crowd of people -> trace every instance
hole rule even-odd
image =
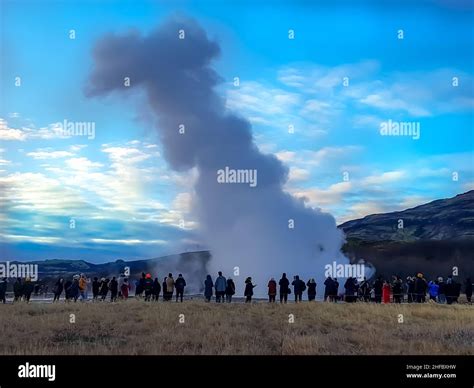
[[[365,279],[360,281],[353,277],[347,278],[340,293],[340,285],[337,278],[327,277],[324,282],[324,301],[333,302],[344,301],[350,303],[359,301],[381,303],[423,303],[428,300],[448,304],[457,303],[463,286],[450,275],[445,281],[441,276],[428,282],[421,272],[413,276],[408,276],[404,282],[400,276],[393,276],[391,280],[384,279],[380,276],[373,281]],[[70,280],[58,279],[53,286],[53,303],[58,302],[63,294],[66,302],[81,300],[85,301],[89,299],[88,290],[92,289],[92,302],[103,301],[109,298],[111,302],[129,298],[132,285],[129,278],[122,273],[117,277],[99,279],[95,277],[91,280],[83,274],[73,276]],[[135,282],[135,297],[142,298],[146,301],[158,301],[161,295],[163,301],[171,301],[175,296],[176,302],[183,302],[185,288],[187,284],[182,274],[175,279],[170,272],[161,283],[157,276],[153,279],[151,273],[142,273],[140,278]],[[278,294],[280,303],[287,303],[289,295],[293,292],[295,303],[301,302],[306,291],[308,301],[316,300],[317,282],[312,278],[305,282],[297,275],[290,281],[284,272],[278,282],[272,277],[266,286],[269,303],[275,303]],[[219,271],[215,282],[209,274],[204,281],[204,299],[209,303],[214,295],[217,303],[231,303],[237,289],[233,279],[224,277]],[[36,285],[28,277],[24,281],[19,277],[13,284],[13,302],[22,300],[29,302]],[[256,285],[250,276],[245,281],[244,297],[246,303],[251,303]],[[473,282],[469,278],[465,280],[464,289],[468,303],[471,303]],[[0,302],[6,303],[7,277],[0,280]]]

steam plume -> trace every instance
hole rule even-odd
[[[123,35],[107,35],[98,42],[94,51],[94,66],[86,90],[87,96],[98,96],[127,89],[123,86],[123,77],[130,77],[132,87],[145,88],[151,108],[158,119],[157,129],[163,145],[165,158],[174,170],[183,171],[197,166],[200,175],[195,186],[194,208],[199,222],[199,233],[212,252],[211,270],[214,276],[218,269],[231,276],[238,266],[239,277],[233,276],[240,290],[245,276],[252,276],[258,285],[256,293],[262,295],[266,292],[266,283],[271,276],[279,277],[282,272],[317,278],[321,286],[325,265],[335,260],[348,262],[339,251],[345,237],[338,229],[334,218],[329,214],[306,207],[304,203],[283,191],[283,187],[288,177],[288,169],[274,156],[261,153],[253,141],[251,126],[249,122],[225,110],[225,102],[214,89],[222,81],[210,64],[221,53],[218,44],[208,38],[204,30],[192,19],[172,18],[146,37],[134,32]],[[255,188],[246,184],[223,184],[217,182],[217,171],[226,168],[257,170],[258,183]],[[185,125],[185,134],[178,133],[180,124]],[[185,38],[179,39],[178,30],[184,30]],[[294,220],[294,229],[289,228],[289,220]]]

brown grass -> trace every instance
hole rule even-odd
[[[146,303],[135,299],[115,304],[106,303],[68,304],[33,304],[0,305],[0,355],[60,355],[64,354],[97,355],[173,354],[178,355],[211,354],[227,355],[236,354],[252,355],[343,354],[351,355],[372,354],[424,354],[474,354],[474,306],[462,305],[398,305],[306,303],[301,304],[273,305],[261,302],[250,305],[240,304],[225,305],[207,304],[201,301],[188,301],[182,304],[174,303]],[[70,314],[76,314],[76,323],[69,323]],[[185,323],[179,323],[179,314],[184,314]],[[289,323],[289,314],[294,314],[295,323]],[[398,314],[403,314],[404,323],[398,323]]]

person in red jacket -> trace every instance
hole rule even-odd
[[[271,279],[268,284],[268,288],[269,302],[275,302],[275,299],[277,291],[277,284],[274,278],[271,278]]]
[[[128,299],[129,293],[130,288],[131,288],[129,283],[128,278],[124,278],[121,287],[121,294],[123,299]]]
[[[391,289],[390,284],[386,281],[384,281],[382,291],[382,297],[383,303],[390,303],[390,297]]]

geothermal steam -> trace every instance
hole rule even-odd
[[[123,83],[125,76],[130,78],[132,88],[145,88],[150,107],[158,119],[156,128],[163,144],[165,158],[174,170],[183,171],[196,167],[200,173],[194,189],[193,207],[199,222],[199,234],[211,250],[213,257],[210,270],[214,277],[217,270],[221,270],[234,278],[238,289],[242,289],[245,277],[251,276],[258,285],[254,293],[264,295],[269,277],[278,279],[283,271],[290,276],[298,274],[304,278],[315,277],[321,286],[324,273],[324,266],[335,261],[348,262],[340,253],[343,237],[331,215],[307,207],[303,203],[282,190],[288,176],[288,169],[273,155],[262,154],[253,141],[250,123],[225,109],[225,100],[216,93],[215,87],[222,81],[210,64],[221,53],[218,44],[207,37],[205,31],[193,20],[172,18],[146,37],[134,32],[121,36],[109,35],[98,41],[94,51],[94,65],[86,92],[90,96],[106,95],[111,92],[126,90]],[[217,183],[217,171],[224,168],[257,170],[258,179],[256,188],[247,184]],[[180,134],[179,125],[185,125],[185,134]],[[179,39],[179,30],[184,30],[185,38]],[[294,220],[294,228],[289,228],[290,220]]]

